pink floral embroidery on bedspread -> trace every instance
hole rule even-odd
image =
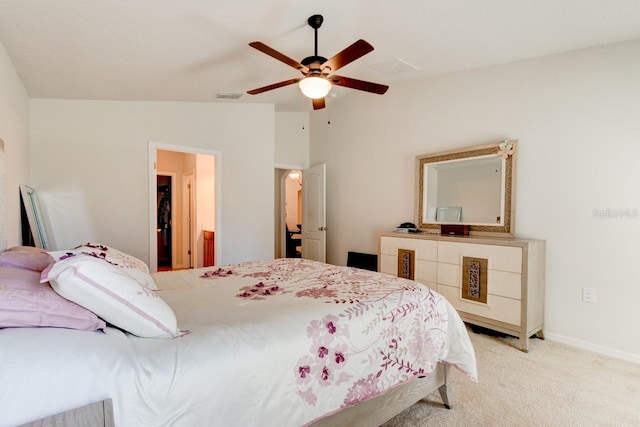
[[[350,384],[341,407],[347,407],[380,394],[390,387],[433,371],[445,342],[443,331],[447,328],[447,317],[437,311],[430,312],[428,307],[436,307],[438,297],[426,288],[409,289],[402,287],[388,294],[381,300],[359,301],[355,306],[347,308],[337,316],[329,315],[320,320],[313,320],[307,329],[307,334],[310,340],[310,352],[299,359],[294,373],[298,387],[298,394],[308,405],[314,405],[318,399],[314,390],[332,385]],[[368,366],[369,376],[358,378],[348,373],[358,364]],[[352,332],[371,336],[366,348],[356,344],[351,338]],[[375,315],[364,325],[353,320],[369,311]]]
[[[311,320],[307,327],[308,353],[301,355],[292,373],[296,382],[298,395],[306,404],[314,406],[322,394],[329,386],[332,394],[341,391],[342,407],[348,407],[377,395],[391,387],[416,377],[430,374],[434,370],[446,341],[447,313],[442,297],[419,283],[358,269],[333,266],[296,259],[284,259],[271,263],[251,262],[238,265],[234,270],[219,275],[235,274],[245,278],[256,278],[255,284],[240,288],[237,298],[260,300],[279,295],[294,293],[295,297],[316,299],[330,305],[323,317]],[[205,273],[202,278],[215,278],[219,276]]]

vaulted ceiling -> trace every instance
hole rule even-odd
[[[245,94],[247,90],[301,76],[296,70],[248,46],[251,41],[260,41],[297,61],[314,54],[314,31],[307,24],[307,17],[316,14],[324,15],[324,22],[319,31],[318,54],[328,58],[360,38],[372,44],[375,50],[341,69],[340,75],[387,84],[393,89],[394,82],[450,72],[492,65],[633,39],[640,38],[640,0],[327,0],[320,2],[293,0],[252,0],[232,1],[208,0],[0,0],[0,40],[31,97],[114,100],[150,100],[242,103],[247,102],[274,103],[279,111],[308,111],[312,106],[295,85],[256,95]],[[240,100],[216,99],[217,93],[242,93]],[[348,96],[352,89],[334,87],[331,97]]]

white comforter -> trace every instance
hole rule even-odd
[[[0,426],[12,426],[106,398],[113,398],[116,426],[254,426],[263,425],[296,426],[308,424],[340,409],[372,397],[400,383],[431,373],[439,361],[455,365],[473,380],[476,376],[474,352],[463,324],[450,304],[441,296],[418,283],[367,271],[292,259],[154,274],[162,298],[173,308],[181,328],[191,330],[189,335],[170,340],[136,338],[111,327],[104,333],[45,328],[0,330]]]

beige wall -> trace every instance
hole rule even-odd
[[[309,166],[309,138],[310,132],[309,113],[283,112],[277,112],[275,119],[275,163],[281,168],[305,168]]]
[[[96,240],[123,250],[148,262],[149,254],[149,185],[148,148],[150,142],[175,146],[184,146],[221,152],[221,230],[215,230],[220,246],[220,264],[273,258],[273,221],[274,107],[266,104],[245,104],[239,105],[196,103],[99,101],[31,99],[31,130],[33,183],[39,191],[42,207],[50,221],[49,228],[54,247],[65,248],[87,240]]]
[[[640,273],[636,266],[640,248],[640,217],[594,218],[594,211],[619,210],[640,211],[640,166],[640,40],[475,70],[392,84],[383,97],[355,92],[332,104],[330,126],[325,111],[312,113],[311,163],[327,162],[328,262],[345,265],[348,250],[377,253],[377,231],[389,230],[401,222],[413,220],[414,194],[414,160],[416,155],[509,139],[519,139],[516,193],[516,226],[518,236],[547,240],[546,283],[546,335],[554,339],[640,361],[640,341],[635,339],[640,323]],[[582,287],[594,287],[597,294],[596,304],[581,302]]]
[[[196,156],[196,189],[197,211],[195,221],[198,239],[196,245],[197,266],[201,268],[204,264],[204,254],[203,250],[204,242],[204,236],[203,231],[216,231],[215,202],[215,157],[201,154]],[[272,206],[274,200],[270,200],[269,206]],[[273,256],[268,257],[273,259]]]
[[[306,169],[309,165],[309,145],[310,125],[308,112],[277,112],[275,123],[275,164],[276,168],[274,172],[274,187],[276,191],[276,196],[274,202],[275,229],[274,248],[274,253],[276,257],[284,256],[285,232],[285,215],[290,219],[292,214],[287,212],[287,208],[291,206],[291,201],[287,200],[286,182],[283,182],[283,176],[293,169]]]
[[[4,222],[0,219],[0,249],[20,244],[20,217],[19,184],[30,184],[29,163],[29,98],[25,89],[6,53],[2,44],[0,42],[0,138],[4,143],[4,176],[0,177],[1,184],[0,191],[4,192],[0,197],[0,218],[4,218]]]

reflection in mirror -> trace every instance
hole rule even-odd
[[[503,170],[503,159],[494,155],[475,158],[456,159],[434,163],[425,163],[424,167],[427,178],[426,194],[427,208],[423,213],[423,222],[459,222],[463,221],[467,224],[503,225],[503,201],[501,191],[504,179]],[[448,206],[458,206],[453,208]]]
[[[418,156],[416,162],[416,217],[419,229],[438,231],[441,224],[454,223],[469,224],[472,234],[497,233],[514,236],[515,231],[513,206],[514,200],[513,187],[516,140],[496,143],[430,155]]]
[[[462,207],[439,207],[437,208],[435,221],[440,222],[462,222]]]
[[[28,246],[32,245],[44,249],[48,249],[48,245],[40,211],[36,196],[35,189],[26,185],[21,185],[20,188],[21,200],[24,216],[26,216],[29,227],[25,232],[26,225],[23,218],[23,233],[22,244]]]

